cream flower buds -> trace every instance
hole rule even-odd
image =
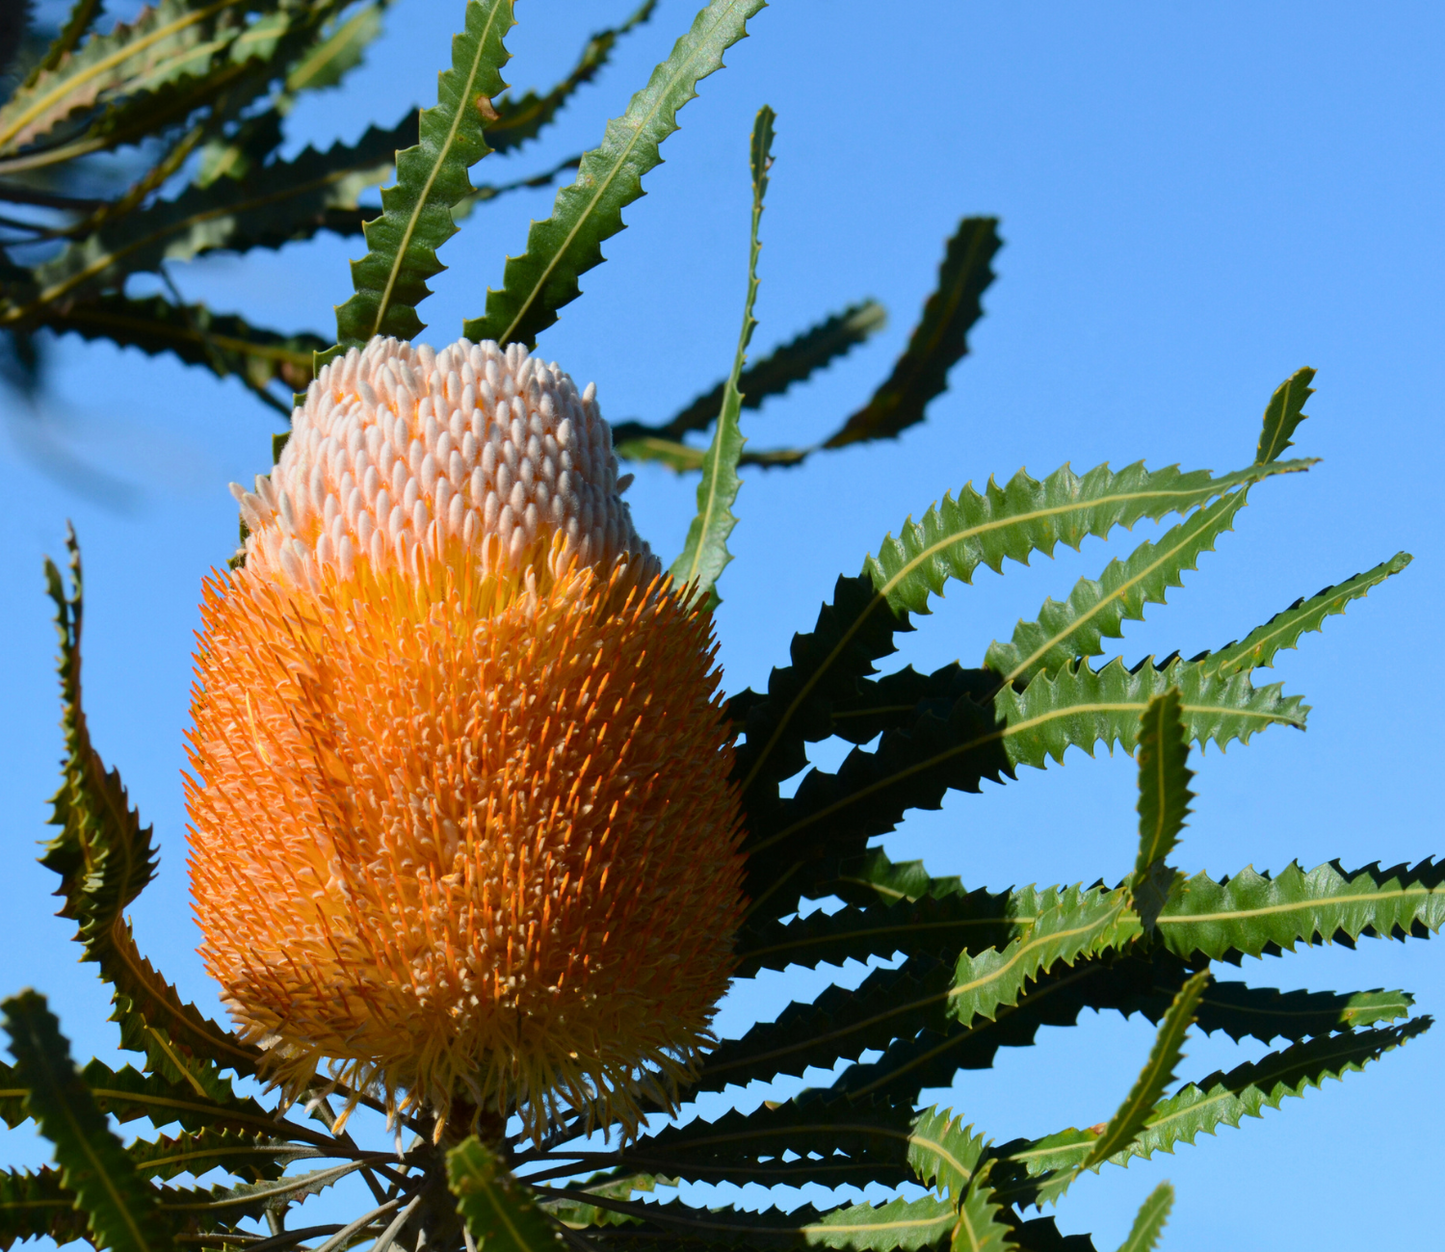
[[[673,592],[633,526],[594,392],[519,350],[461,341],[440,351],[379,339],[320,371],[274,472],[237,496],[249,531],[243,568],[206,582],[187,783],[193,894],[207,962],[243,1035],[270,1048],[278,1080],[299,1091],[320,1064],[354,1087],[371,1084],[444,1120],[459,1106],[521,1113],[535,1132],[564,1109],[637,1121],[642,1090],[664,1096],[688,1072],[732,967],[732,938],[741,914],[738,808],[708,617]]]

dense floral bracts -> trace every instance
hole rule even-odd
[[[353,1086],[374,1083],[445,1118],[455,1099],[502,1114],[521,1109],[535,1130],[566,1109],[634,1122],[640,1090],[665,1095],[692,1063],[733,966],[732,939],[741,910],[737,799],[728,779],[733,753],[718,698],[710,618],[676,595],[632,525],[594,393],[519,350],[461,342],[439,352],[377,339],[321,370],[273,474],[239,497],[249,532],[244,566],[206,582],[188,778],[193,890],[207,961],[244,1036],[270,1046],[279,1080],[294,1089],[326,1061]]]

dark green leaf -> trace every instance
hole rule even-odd
[[[1301,421],[1308,417],[1303,412],[1303,406],[1314,392],[1309,385],[1317,373],[1314,369],[1306,367],[1297,371],[1275,390],[1265,411],[1256,459],[1259,463],[1275,462],[1292,444],[1291,437]]]
[[[646,88],[633,97],[624,115],[608,124],[601,146],[584,154],[577,181],[558,193],[552,216],[530,226],[526,252],[507,261],[502,289],[488,291],[485,317],[466,321],[462,332],[468,339],[534,345],[537,334],[557,320],[557,310],[580,294],[579,275],[603,261],[600,244],[623,228],[621,209],[642,195],[641,178],[660,162],[659,145],[677,128],[676,112],[696,95],[696,82],[721,67],[723,52],[746,34],[745,22],[763,6],[764,0],[714,0],[698,14],[689,32],[678,41],[670,56],[656,68]]]
[[[199,1176],[217,1166],[251,1183],[280,1177],[290,1160],[319,1155],[315,1147],[287,1145],[277,1139],[254,1133],[243,1133],[208,1128],[196,1132],[184,1132],[176,1136],[161,1136],[154,1141],[138,1140],[127,1147],[127,1153],[142,1176],[166,1181],[184,1172]]]
[[[448,1185],[457,1199],[457,1209],[477,1243],[492,1252],[540,1252],[558,1247],[562,1241],[561,1233],[537,1208],[525,1190],[481,1141],[473,1135],[447,1154]]]
[[[1000,246],[996,218],[964,218],[947,245],[936,288],[926,301],[921,318],[888,380],[876,391],[870,401],[824,442],[824,447],[837,448],[858,442],[897,437],[904,429],[923,420],[927,404],[946,389],[949,369],[968,352],[967,333],[982,315],[981,296],[994,278],[990,262]]]
[[[85,1214],[76,1209],[76,1195],[61,1183],[61,1171],[46,1167],[34,1173],[23,1171],[0,1171],[0,1252],[6,1252],[16,1241],[49,1237],[60,1245],[85,1237],[88,1229]]]
[[[1011,1239],[1012,1227],[999,1219],[1000,1210],[1003,1206],[998,1203],[992,1188],[981,1182],[976,1182],[969,1190],[960,1207],[951,1242],[952,1252],[1016,1252],[1018,1245]]]
[[[765,104],[756,116],[750,143],[750,166],[753,190],[747,286],[741,329],[715,432],[703,462],[702,478],[697,491],[697,509],[682,551],[668,572],[675,585],[693,588],[691,595],[714,606],[720,601],[714,586],[731,557],[725,542],[738,521],[732,512],[741,484],[736,468],[745,442],[739,427],[741,400],[739,384],[751,338],[757,323],[752,313],[758,289],[757,264],[760,251],[759,229],[772,159],[775,113]]]
[[[883,306],[870,299],[851,306],[803,332],[745,369],[739,381],[743,409],[758,409],[767,398],[785,393],[790,387],[826,367],[881,329],[887,320]],[[649,426],[639,422],[620,422],[613,425],[614,439],[620,454],[630,442],[674,444],[691,452],[701,451],[676,442],[687,433],[705,430],[718,418],[727,382],[725,378],[663,425]],[[647,459],[647,446],[640,447],[638,456]],[[689,469],[696,465],[678,463],[672,468]]]
[[[1140,842],[1130,886],[1130,903],[1140,916],[1146,931],[1153,931],[1158,915],[1175,883],[1176,872],[1166,866],[1165,859],[1176,846],[1194,795],[1188,788],[1194,773],[1188,769],[1188,730],[1182,714],[1180,693],[1172,688],[1152,700],[1142,716],[1138,743]]]
[[[364,225],[368,254],[351,266],[355,295],[337,309],[338,346],[362,346],[375,335],[388,334],[411,339],[424,327],[414,309],[431,292],[425,281],[443,270],[435,251],[457,231],[450,209],[474,193],[467,171],[490,151],[482,128],[494,111],[489,101],[506,89],[499,72],[509,57],[502,40],[514,23],[512,0],[468,0],[464,30],[452,40],[452,67],[438,77],[438,105],[421,113],[418,145],[396,153],[396,185],[382,190],[382,214]]]
[[[28,1106],[43,1135],[53,1143],[63,1186],[75,1194],[76,1204],[85,1214],[96,1246],[124,1252],[169,1252],[174,1244],[157,1210],[155,1193],[139,1176],[71,1061],[68,1043],[42,997],[31,991],[4,1001],[5,1024],[16,1060],[16,1076],[28,1090]]]
[[[949,1110],[941,1110],[935,1106],[919,1114],[912,1131],[908,1156],[909,1163],[921,1182],[951,1196],[957,1203],[966,1195],[978,1166],[984,1156],[986,1144],[983,1135],[973,1133],[972,1126],[961,1124],[961,1120]]]

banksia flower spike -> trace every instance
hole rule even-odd
[[[273,473],[237,495],[248,531],[241,568],[205,582],[186,782],[193,894],[207,964],[242,1035],[268,1048],[275,1079],[296,1095],[323,1064],[336,1080],[433,1113],[439,1129],[459,1109],[522,1116],[533,1135],[567,1111],[636,1125],[643,1096],[667,1101],[707,1041],[711,1012],[731,973],[733,936],[742,911],[739,818],[709,616],[668,583],[634,528],[592,386],[580,395],[567,375],[515,348],[461,341],[440,351],[379,338],[320,370]]]

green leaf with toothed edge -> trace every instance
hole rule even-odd
[[[742,483],[736,471],[745,440],[739,428],[741,398],[739,383],[751,337],[757,324],[753,310],[758,289],[757,264],[760,251],[759,228],[772,158],[775,113],[765,104],[756,115],[750,143],[750,166],[753,191],[746,295],[741,330],[716,429],[703,463],[703,475],[697,491],[697,511],[688,532],[684,548],[668,572],[676,585],[692,587],[692,596],[715,607],[720,599],[714,587],[719,576],[731,558],[726,541],[737,521],[732,510]]]
[[[617,27],[604,29],[591,37],[574,67],[567,76],[542,96],[532,90],[514,99],[508,94],[492,102],[498,117],[486,126],[487,142],[495,152],[503,153],[515,150],[534,139],[548,125],[584,84],[591,82],[607,63],[619,39],[650,20],[656,7],[657,0],[647,0]]]
[[[949,577],[968,582],[981,563],[999,572],[1005,558],[1025,563],[1034,551],[1050,555],[1060,541],[1075,549],[1087,536],[1104,537],[1116,526],[1188,512],[1262,474],[1304,469],[1306,461],[1246,469],[1216,478],[1204,472],[1181,473],[1175,466],[1150,473],[1140,462],[1114,473],[1104,464],[1079,477],[1067,465],[1040,482],[1021,471],[1001,487],[991,481],[981,495],[971,487],[929,509],[920,524],[908,523],[897,539],[888,537],[877,557],[870,557],[860,578],[839,578],[833,602],[822,607],[814,631],[793,638],[791,665],[773,670],[765,698],[751,697],[745,717],[746,742],[738,748],[735,772],[751,817],[778,805],[776,783],[806,766],[804,744],[833,734],[832,703],[857,697],[859,680],[873,672],[873,662],[894,650],[893,634],[909,629],[908,611],[927,611],[928,596],[939,593]]]
[[[155,852],[150,828],[142,827],[116,771],[107,771],[91,743],[81,703],[81,659],[82,589],[79,551],[73,533],[69,536],[71,588],[67,590],[59,570],[47,560],[46,575],[60,637],[60,669],[66,754],[62,786],[53,799],[52,823],[61,831],[47,846],[41,863],[60,875],[61,916],[76,921],[84,960],[97,962],[101,975],[114,989],[112,1018],[121,1026],[121,1046],[146,1053],[148,1064],[168,1081],[184,1082],[209,1099],[221,1089],[218,1065],[245,1075],[255,1074],[260,1054],[187,1004],[138,951],[124,911],[155,875]]]
[[[506,89],[499,71],[509,58],[502,40],[514,23],[512,0],[468,0],[464,29],[452,41],[452,67],[438,76],[438,104],[420,114],[418,144],[396,153],[396,183],[382,190],[382,214],[364,225],[368,252],[350,267],[355,294],[337,309],[338,347],[362,346],[375,335],[388,334],[410,340],[425,327],[414,310],[431,291],[425,282],[444,268],[435,253],[457,230],[450,210],[474,192],[467,171],[491,151],[484,138],[484,124],[494,113],[489,101]]]
[[[1223,675],[1271,665],[1279,650],[1295,647],[1303,632],[1322,630],[1325,617],[1344,613],[1345,606],[1409,565],[1412,559],[1410,554],[1401,551],[1387,561],[1340,583],[1326,588],[1307,600],[1302,599],[1251,632],[1243,639],[1195,659],[1207,670]]]
[[[723,52],[746,34],[746,21],[763,7],[765,0],[713,0],[699,14],[664,62],[657,66],[647,86],[633,97],[623,116],[608,123],[601,145],[584,155],[576,182],[558,193],[551,217],[531,224],[525,253],[507,260],[502,289],[488,291],[485,316],[464,322],[463,335],[474,341],[491,339],[505,345],[515,341],[533,347],[538,334],[557,320],[557,310],[580,294],[579,275],[603,261],[600,244],[623,228],[622,209],[642,195],[641,178],[660,162],[659,145],[677,129],[676,114],[695,94],[698,81],[721,67]]]
[[[935,1106],[918,1115],[913,1127],[907,1160],[921,1182],[959,1201],[964,1196],[985,1153],[986,1141],[983,1135],[973,1133],[972,1125],[963,1125],[954,1112]]]
[[[207,1128],[193,1132],[187,1131],[175,1136],[163,1135],[154,1140],[138,1140],[126,1146],[126,1152],[142,1176],[165,1181],[185,1172],[199,1177],[216,1166],[248,1182],[272,1180],[281,1176],[290,1161],[320,1155],[320,1150],[312,1146],[287,1144],[280,1140],[260,1134]]]
[[[1007,683],[1026,680],[1041,672],[1054,671],[1074,660],[1102,654],[1104,637],[1122,638],[1124,620],[1143,620],[1146,603],[1165,603],[1168,589],[1182,586],[1182,571],[1195,569],[1201,552],[1212,550],[1219,536],[1232,528],[1237,513],[1247,500],[1247,487],[1221,497],[1166,533],[1157,542],[1145,541],[1127,559],[1111,561],[1098,580],[1080,579],[1065,602],[1046,600],[1036,621],[1017,623],[1010,643],[990,643],[984,663]]]
[[[952,1233],[951,1244],[952,1252],[1010,1252],[1019,1246],[1012,1239],[1013,1228],[998,1219],[1003,1206],[998,1201],[992,1188],[979,1179],[969,1190],[959,1206],[957,1222]]]
[[[1160,1151],[1172,1153],[1180,1143],[1193,1144],[1200,1134],[1216,1134],[1221,1126],[1239,1127],[1245,1117],[1262,1117],[1264,1108],[1280,1108],[1286,1097],[1302,1097],[1306,1090],[1364,1067],[1429,1029],[1433,1019],[1423,1016],[1396,1027],[1346,1032],[1293,1045],[1226,1073],[1218,1072],[1186,1086],[1158,1103],[1146,1119],[1142,1133],[1108,1161],[1125,1167],[1133,1158],[1148,1159]],[[1069,1181],[1093,1151],[1097,1131],[1070,1129],[1035,1141],[1004,1144],[998,1148],[1000,1163],[994,1167],[1000,1194],[1017,1205],[1049,1203],[1060,1180]]]
[[[858,346],[884,326],[887,312],[875,300],[867,299],[842,310],[777,347],[744,370],[737,386],[742,394],[742,409],[759,409],[767,398],[780,395]],[[621,456],[629,441],[659,440],[673,443],[689,432],[706,430],[716,419],[722,405],[727,379],[723,379],[667,422],[653,427],[640,422],[620,422],[613,425],[614,441]],[[801,460],[808,450],[795,449],[796,459]],[[675,465],[678,469],[697,468],[690,465]]]
[[[1061,761],[1070,745],[1092,753],[1099,744],[1133,749],[1147,703],[1173,685],[1179,687],[1189,737],[1202,743],[1212,739],[1221,747],[1274,724],[1303,726],[1306,712],[1298,697],[1283,697],[1278,685],[1255,689],[1243,673],[1224,680],[1205,675],[1188,662],[1174,661],[1161,669],[1146,661],[1130,671],[1117,660],[1096,671],[1084,664],[1037,677],[1022,693],[1003,687],[990,705],[980,706],[967,697],[958,700],[946,719],[925,713],[907,732],[886,732],[876,750],[853,749],[836,773],[812,769],[792,796],[767,809],[755,805],[749,813],[747,876],[752,918],[762,919],[792,912],[799,894],[810,892],[826,867],[822,857],[860,855],[869,838],[891,832],[909,809],[938,807],[947,790],[978,791],[982,780],[1009,777],[1019,764],[1044,768],[1050,760]]]
[[[457,1201],[457,1210],[477,1244],[495,1252],[541,1252],[559,1248],[562,1241],[561,1233],[536,1206],[526,1190],[475,1135],[447,1153],[448,1186]]]
[[[1096,1140],[1083,1164],[1083,1168],[1093,1168],[1132,1144],[1144,1130],[1149,1115],[1175,1077],[1175,1071],[1183,1057],[1183,1042],[1195,1019],[1198,1002],[1211,978],[1207,970],[1196,974],[1185,983],[1162,1020],[1148,1059],[1129,1094]]]
[[[1193,795],[1188,786],[1194,775],[1188,768],[1188,733],[1181,711],[1181,696],[1177,689],[1170,689],[1152,700],[1142,716],[1138,743],[1139,783],[1139,849],[1129,887],[1130,905],[1137,911],[1146,930],[1151,932],[1178,876],[1164,861],[1177,845]]]
[[[1155,1252],[1174,1201],[1174,1190],[1168,1182],[1160,1183],[1141,1205],[1129,1234],[1119,1248],[1117,1252]]]
[[[0,1250],[8,1251],[16,1241],[50,1237],[59,1245],[87,1236],[86,1214],[76,1209],[76,1194],[62,1184],[60,1170],[45,1167],[33,1172],[14,1170],[0,1171]]]
[[[1329,943],[1339,936],[1350,942],[1368,932],[1389,938],[1438,931],[1445,920],[1445,864],[1427,860],[1413,867],[1402,865],[1383,871],[1376,864],[1353,872],[1344,871],[1338,862],[1329,862],[1307,872],[1294,862],[1274,876],[1249,869],[1217,883],[1202,872],[1179,882],[1161,913],[1158,924],[1159,942],[1180,955],[1227,959],[1236,954],[1259,956],[1271,949],[1293,950],[1297,944]]]
[[[995,278],[990,263],[1001,245],[995,217],[970,217],[962,219],[946,246],[935,289],[925,303],[922,315],[893,371],[865,405],[824,441],[822,447],[836,449],[855,443],[898,437],[902,431],[923,420],[928,403],[946,390],[949,370],[968,352],[967,333],[982,315],[981,296]]]
[[[1261,463],[1275,462],[1292,444],[1291,436],[1307,415],[1303,413],[1303,406],[1314,392],[1309,385],[1317,373],[1314,369],[1306,367],[1297,371],[1274,391],[1265,411],[1256,459]]]
[[[84,1212],[96,1246],[124,1252],[168,1252],[175,1245],[157,1209],[156,1194],[139,1176],[71,1061],[68,1043],[42,997],[31,991],[4,1001],[5,1024],[16,1059],[16,1076],[28,1088],[28,1106],[43,1135],[52,1142],[63,1185],[75,1194],[77,1207]]]

